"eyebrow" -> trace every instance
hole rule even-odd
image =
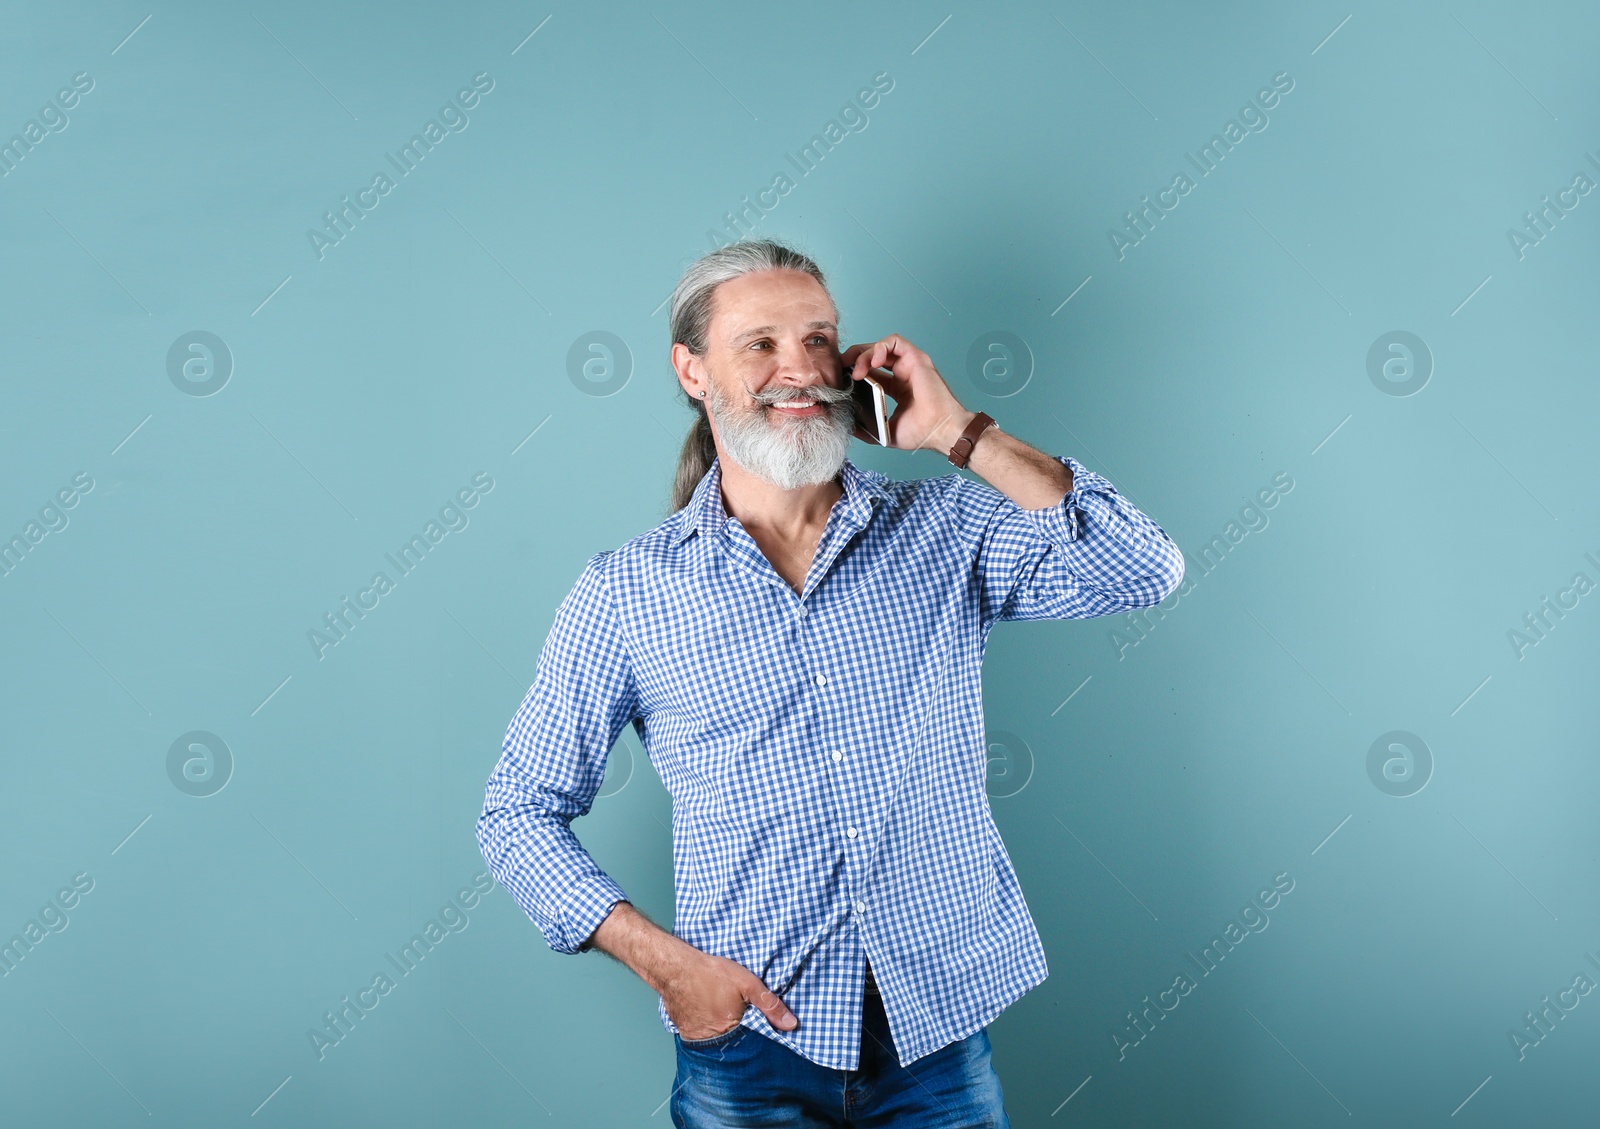
[[[782,327],[769,325],[752,328],[733,338],[734,343],[748,338],[775,331]],[[811,329],[827,328],[837,331],[837,325],[833,321],[816,320],[809,323],[806,328]]]

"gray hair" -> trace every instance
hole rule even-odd
[[[699,358],[707,352],[714,293],[718,285],[750,273],[774,269],[795,269],[811,275],[827,290],[826,277],[812,258],[776,239],[741,240],[704,254],[684,271],[670,298],[670,329],[673,344],[682,343]],[[705,400],[690,396],[680,385],[685,399],[697,416],[682,446],[671,491],[670,512],[674,513],[686,505],[717,454]]]

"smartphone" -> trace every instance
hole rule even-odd
[[[883,386],[868,375],[860,380],[853,379],[847,371],[841,375],[852,384],[853,400],[857,422],[866,432],[875,437],[876,444],[888,447],[889,443],[887,400]]]

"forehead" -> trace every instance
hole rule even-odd
[[[720,284],[713,295],[712,334],[718,338],[732,341],[785,329],[836,329],[836,312],[826,290],[810,275],[800,271],[784,269],[754,272]]]

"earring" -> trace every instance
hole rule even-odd
[[[698,395],[703,398],[707,395],[705,390],[701,390]]]

